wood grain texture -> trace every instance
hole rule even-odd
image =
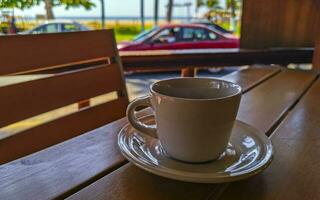
[[[124,118],[116,121],[72,139],[30,155],[6,164],[0,165],[0,199],[31,199],[36,200],[62,198],[84,187],[102,177],[126,162],[119,150],[117,144],[117,134],[120,130],[128,121]],[[146,111],[141,111],[140,116],[150,114],[150,110]]]
[[[313,56],[313,68],[316,72],[320,73],[320,15],[319,13],[318,20],[318,26],[315,37],[315,48]]]
[[[262,82],[275,75],[281,71],[281,69],[279,66],[275,66],[271,67],[266,65],[253,65],[248,68],[230,74],[221,78],[221,79],[235,83],[239,84],[242,88],[245,93],[248,89],[249,90],[261,82]]]
[[[141,169],[136,167],[129,163],[105,177],[101,179],[67,199],[70,200],[82,199],[109,200],[143,200],[147,199],[158,200],[193,200],[206,199],[211,193],[215,193],[222,189],[218,187],[223,185],[190,183],[177,181],[153,175],[144,171]]]
[[[242,96],[241,102],[237,118],[255,127],[263,133],[269,135],[272,130],[273,126],[277,126],[284,114],[297,102],[304,92],[316,78],[315,74],[306,72],[290,70],[284,70],[284,71],[271,78],[267,81],[261,84],[246,94]]]
[[[40,125],[22,132],[0,140],[0,164],[8,162],[27,155],[58,143],[79,135],[116,120],[122,118],[125,114],[128,101],[126,98],[122,97],[119,99],[79,111],[53,121],[46,123]]]
[[[13,35],[0,37],[0,75],[19,73],[53,67],[68,64],[73,65],[76,63],[81,63],[81,61],[92,60],[108,57],[116,56],[118,50],[113,47],[114,40],[113,30],[101,30],[97,31],[88,31],[64,33],[41,34],[31,35]]]
[[[319,41],[317,44],[313,59],[313,69],[317,71],[319,74],[320,70],[320,38]]]
[[[320,127],[320,109],[319,105],[320,93],[320,80],[318,80],[311,88],[281,124],[277,130],[273,133],[271,138],[276,151],[273,162],[269,168],[263,173],[250,179],[236,183],[231,184],[219,199],[224,200],[230,199],[247,200],[267,200],[271,199],[276,200],[288,199],[295,200],[313,200],[320,199],[320,176],[319,172],[320,164],[318,157],[320,153],[320,137],[319,133]]]
[[[80,32],[28,35],[5,36],[0,38],[0,75],[25,73],[27,72],[60,68],[68,66],[69,71],[62,71],[51,76],[25,82],[0,87],[0,127],[4,126],[59,108],[111,92],[116,91],[119,99],[92,107],[83,108],[79,111],[39,125],[0,140],[0,164],[42,149],[79,135],[83,133],[125,116],[125,111],[128,101],[122,70],[122,66],[117,51],[115,38],[112,30]],[[107,64],[116,59],[115,64]],[[86,68],[79,70],[79,65]]]
[[[109,175],[106,176],[70,197],[70,199],[133,199],[178,199],[201,199],[216,198],[224,191],[228,184],[197,184],[185,183],[167,179],[151,174],[141,170],[129,163]],[[270,78],[243,95],[238,116],[238,119],[249,123],[260,130],[263,134],[271,130],[277,119],[284,115],[289,108],[297,101],[302,94],[309,86],[315,78],[315,75],[302,73],[298,72],[284,71]]]
[[[63,74],[26,82],[0,87],[0,127],[2,127],[34,116],[40,114],[93,97],[114,91],[122,91],[124,84],[120,79],[121,75],[119,67],[115,65],[101,65],[96,67],[81,70],[74,72],[67,72]],[[29,109],[26,109],[26,104]]]
[[[117,144],[117,133],[127,121],[124,117],[123,119],[107,125],[83,135],[26,157],[0,166],[0,199],[19,199],[23,198],[28,199],[50,199],[60,197],[64,197],[69,195],[84,187],[102,177],[126,162],[126,161],[120,153]],[[251,74],[250,82],[244,81],[236,77],[237,73],[226,76],[230,80],[239,81],[240,85],[245,89],[249,87],[245,84],[253,85],[254,80],[258,83],[277,72],[278,69],[263,70],[263,74],[259,72],[253,73],[254,69],[249,70],[244,70],[239,72],[241,77],[245,78],[246,71]],[[150,110],[144,110],[140,115],[150,114]]]
[[[276,47],[314,47],[314,37],[317,28],[316,21],[319,14],[320,4],[318,0],[286,0],[288,1],[270,0],[267,1],[263,0],[243,0],[242,20],[241,31],[241,37],[240,44],[241,48],[256,49]]]

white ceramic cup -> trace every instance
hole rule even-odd
[[[139,131],[150,136],[159,138],[161,145],[168,155],[179,160],[189,162],[204,162],[216,159],[223,153],[227,146],[233,127],[239,107],[241,96],[241,88],[239,85],[226,81],[208,78],[174,78],[156,82],[150,86],[150,92],[149,96],[138,98],[129,104],[127,111],[127,116],[130,124]],[[149,106],[154,110],[156,125],[147,125],[142,123],[135,115],[135,109],[139,106]]]

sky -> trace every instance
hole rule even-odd
[[[105,0],[105,10],[106,16],[140,16],[140,0]],[[100,16],[101,10],[100,0],[92,0],[97,5],[90,10],[86,10],[81,8],[71,8],[67,10],[63,7],[57,7],[53,10],[56,17],[70,17],[83,16],[88,17],[96,17]],[[23,10],[24,11],[19,10],[15,10],[15,14],[20,16],[31,17],[35,17],[36,14],[45,14],[44,5],[42,4],[29,9]],[[153,16],[154,4],[154,0],[144,0],[145,16]],[[159,16],[166,16],[166,6],[169,0],[159,0]],[[174,8],[173,13],[174,16],[185,17],[187,16],[187,8]],[[191,9],[191,13],[194,17],[195,11],[195,0],[174,0],[174,3],[182,3],[191,2],[192,4]],[[204,8],[199,11],[199,13],[203,13],[205,10]]]

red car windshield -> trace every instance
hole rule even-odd
[[[133,40],[133,41],[137,42],[141,42],[143,41],[147,38],[152,35],[157,31],[159,30],[159,27],[154,27],[154,28],[144,31],[137,35]]]

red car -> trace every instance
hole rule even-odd
[[[226,48],[239,48],[239,39],[233,35],[228,33],[223,33],[213,29],[208,26],[199,24],[184,24],[182,25],[167,25],[159,27],[154,28],[137,36],[132,42],[125,42],[118,44],[118,49],[121,51],[146,50],[163,50],[186,49],[191,49]]]

